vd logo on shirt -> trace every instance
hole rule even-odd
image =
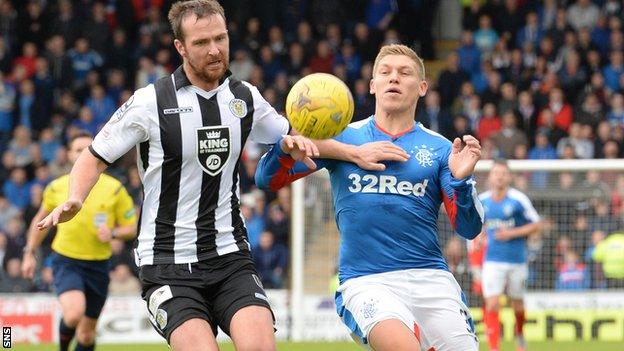
[[[211,176],[215,176],[221,172],[229,159],[230,155],[230,131],[229,127],[217,126],[219,127],[205,127],[197,129],[197,155],[198,161],[202,169]]]

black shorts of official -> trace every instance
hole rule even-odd
[[[51,266],[53,273],[53,282],[55,293],[58,295],[71,290],[77,290],[81,291],[85,294],[86,304],[85,315],[90,318],[97,319],[99,316],[105,303],[108,293],[109,281],[110,259],[97,261],[75,259],[53,252],[51,255]]]
[[[187,264],[161,264],[141,266],[139,275],[142,285],[142,298],[146,301],[150,319],[154,327],[169,343],[171,334],[176,328],[189,319],[198,318],[205,320],[209,323],[215,336],[219,327],[230,336],[229,326],[234,314],[244,307],[255,305],[267,307],[273,314],[255,268],[248,251],[232,253],[195,263]]]

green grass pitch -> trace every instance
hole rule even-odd
[[[624,350],[624,342],[584,342],[580,341],[572,342],[552,342],[529,342],[528,349],[530,351],[620,351]],[[359,351],[363,350],[351,342],[343,343],[278,343],[278,350],[283,351]],[[97,346],[96,351],[169,351],[170,349],[165,345],[151,344],[147,345],[131,344],[122,344],[118,345],[105,344]],[[13,350],[26,351],[54,351],[58,350],[57,346],[48,344],[49,345],[13,345]],[[515,351],[514,345],[510,343],[503,343],[501,351]],[[235,350],[232,344],[221,344],[221,351],[233,351]],[[487,351],[487,346],[482,342],[480,350]]]

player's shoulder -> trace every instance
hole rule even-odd
[[[422,133],[421,137],[422,137],[429,142],[442,146],[450,148],[452,144],[447,138],[440,134],[430,129],[425,127],[425,126],[418,122],[415,127]]]
[[[54,192],[58,192],[68,188],[69,186],[69,174],[65,174],[65,175],[60,176],[50,182],[46,187],[47,190]]]
[[[373,120],[373,116],[371,116],[362,120],[350,123],[339,135],[334,138],[337,140],[346,143],[356,143],[366,141],[362,138],[367,138],[371,135],[366,132],[369,129],[367,128]]]
[[[373,120],[373,116],[369,116],[368,118],[354,122],[350,123],[345,130],[360,130],[368,124]]]
[[[528,203],[530,204],[531,202],[529,198],[526,194],[519,190],[515,188],[509,188],[507,193],[507,197],[516,201],[524,205],[524,204]]]
[[[132,97],[130,97],[127,103],[130,102],[128,105],[134,104],[138,105],[142,105],[144,106],[156,102],[156,93],[154,84],[150,84],[146,86],[138,89],[134,93]],[[167,77],[162,77],[165,78]]]
[[[480,201],[485,201],[490,199],[492,195],[492,192],[489,190],[482,193],[478,196]]]
[[[100,176],[97,183],[102,187],[107,189],[107,190],[113,194],[117,194],[119,190],[123,187],[123,185],[120,180],[108,174],[103,173]]]

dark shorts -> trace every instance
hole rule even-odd
[[[51,253],[51,265],[53,272],[54,281],[53,281],[55,293],[58,295],[70,290],[80,290],[85,294],[86,300],[86,307],[85,316],[92,318],[97,319],[105,303],[108,294],[110,262],[110,260],[101,260],[95,261],[74,259],[67,257],[55,252]]]
[[[232,318],[237,311],[244,307],[255,305],[270,308],[266,295],[248,252],[235,252],[208,260],[190,264],[162,264],[142,266],[140,270],[140,278],[142,285],[142,297],[146,301],[151,321],[155,329],[169,342],[171,333],[179,326],[186,321],[193,318],[198,318],[208,321],[216,337],[219,326],[226,334],[230,335],[229,327]]]

